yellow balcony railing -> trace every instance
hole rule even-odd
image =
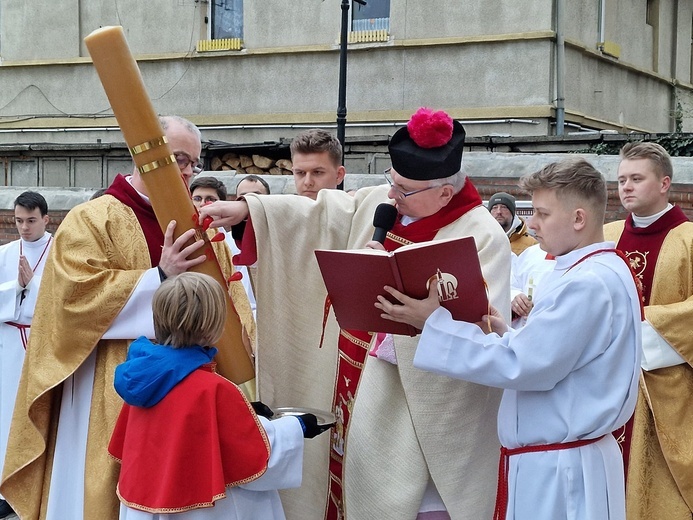
[[[197,52],[231,51],[241,50],[243,46],[243,42],[241,38],[225,38],[221,39],[201,40],[197,42]]]
[[[381,42],[385,42],[389,41],[389,34],[387,30],[383,29],[381,30],[375,30],[353,31],[348,34],[348,43],[360,43]]]

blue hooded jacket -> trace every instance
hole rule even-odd
[[[126,403],[134,406],[145,407],[150,407],[156,404],[168,394],[171,389],[196,369],[212,361],[218,349],[198,346],[179,348],[155,344],[143,336],[138,338],[130,345],[126,361],[116,367],[114,385],[116,391]]]

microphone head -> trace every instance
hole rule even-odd
[[[391,230],[395,223],[397,216],[397,210],[394,205],[386,203],[382,203],[377,206],[374,214],[373,223],[374,228],[380,228],[387,231]]]

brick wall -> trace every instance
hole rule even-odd
[[[488,200],[495,192],[504,191],[513,195],[519,200],[526,200],[530,198],[517,187],[517,178],[472,178],[483,200]],[[670,202],[680,206],[689,218],[693,221],[693,185],[685,184],[673,184],[670,193]],[[606,220],[608,222],[624,218],[626,214],[620,204],[616,183],[608,182],[608,197]],[[0,245],[18,238],[13,218],[13,210],[0,210]],[[57,227],[62,221],[68,211],[50,211],[51,220],[48,229],[53,234]]]
[[[0,209],[0,245],[19,239],[19,236],[14,221],[14,212],[11,210]],[[67,212],[68,211],[49,211],[50,221],[47,230],[54,234],[58,226],[62,221]]]

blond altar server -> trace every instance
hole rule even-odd
[[[642,323],[643,345],[642,375],[638,402],[633,421],[625,430],[623,448],[628,468],[626,485],[628,518],[635,520],[662,518],[669,520],[689,520],[693,513],[693,411],[690,404],[693,393],[693,343],[691,339],[691,324],[693,320],[693,225],[680,208],[668,203],[673,171],[669,154],[658,144],[633,142],[623,147],[617,176],[619,193],[623,207],[630,212],[626,220],[605,225],[605,236],[617,242],[617,247],[625,253],[642,283],[646,317]]]
[[[23,520],[47,519],[52,520],[114,520],[118,518],[118,500],[115,492],[119,466],[107,453],[107,445],[122,402],[113,387],[115,365],[124,362],[129,343],[138,336],[154,337],[150,299],[164,277],[182,272],[203,261],[204,256],[188,260],[188,256],[204,244],[201,240],[184,247],[194,234],[193,228],[173,241],[174,221],[163,234],[148,199],[146,187],[136,167],[131,176],[118,175],[104,195],[71,209],[58,229],[46,264],[11,427],[1,491]],[[187,120],[170,115],[160,120],[186,184],[198,172],[201,147],[199,130]],[[253,329],[252,316],[242,285],[231,284],[232,298],[245,325]],[[224,242],[213,244],[222,267],[228,277],[233,272]]]
[[[388,290],[401,304],[392,304],[381,296],[377,305],[392,320],[405,322],[423,329],[414,358],[414,367],[503,389],[503,396],[498,413],[498,433],[502,446],[500,459],[495,520],[626,520],[622,458],[612,431],[626,423],[635,408],[639,375],[641,302],[634,276],[624,255],[615,249],[613,242],[604,242],[603,225],[607,194],[604,177],[582,158],[556,162],[521,179],[520,186],[531,194],[535,212],[530,225],[543,249],[556,257],[555,269],[544,278],[533,308],[523,329],[511,330],[497,312],[491,312],[492,331],[488,330],[486,320],[479,324],[454,321],[433,292],[426,300],[415,300],[392,289]]]
[[[495,416],[501,393],[496,389],[429,374],[412,366],[413,349],[419,338],[341,330],[335,321],[313,251],[317,249],[349,249],[379,246],[372,241],[374,209],[382,203],[394,203],[398,217],[383,246],[391,250],[408,243],[472,235],[475,239],[490,299],[509,318],[510,247],[507,238],[487,210],[461,165],[465,131],[444,112],[422,109],[392,137],[389,147],[393,167],[386,175],[389,185],[360,189],[352,196],[338,190],[321,189],[316,198],[248,195],[245,202],[222,202],[203,207],[200,213],[216,218],[212,225],[235,226],[250,216],[243,238],[241,260],[248,264],[257,260],[258,341],[257,362],[260,400],[271,406],[290,405],[332,410],[339,420],[329,439],[306,446],[303,486],[281,494],[288,519],[315,520],[345,518],[352,520],[380,518],[487,518],[492,514],[498,441],[495,437]]]

